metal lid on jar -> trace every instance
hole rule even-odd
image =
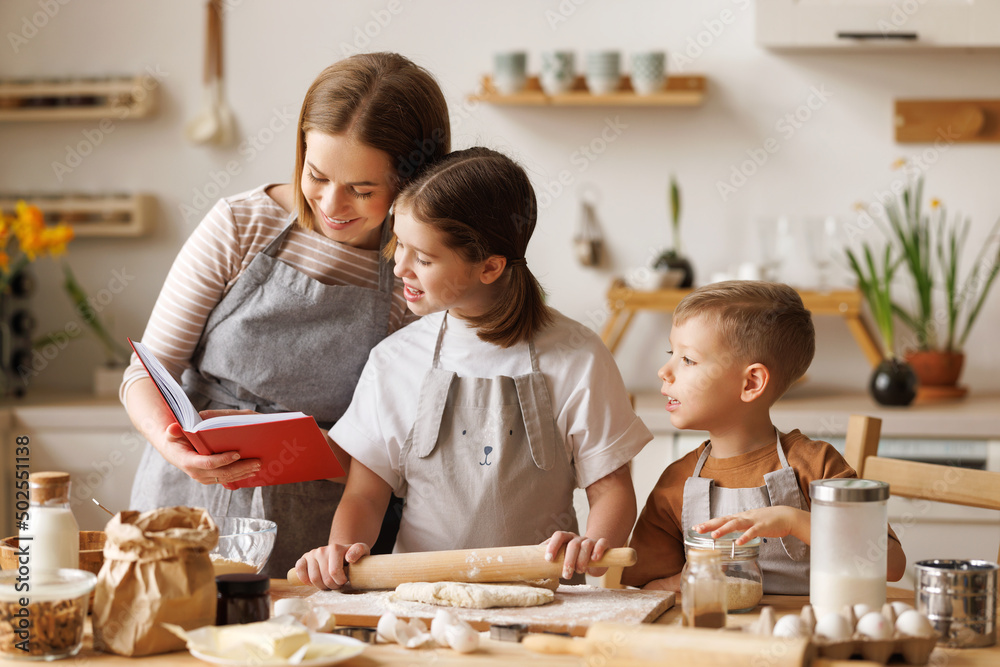
[[[744,545],[735,545],[736,540],[743,535],[742,531],[731,532],[718,538],[712,538],[711,533],[699,533],[692,528],[686,530],[684,543],[686,549],[709,549],[720,553],[723,558],[736,559],[757,558],[762,539],[758,537],[753,538]]]
[[[889,484],[881,481],[853,478],[842,478],[838,479],[815,480],[810,483],[810,496],[813,501],[826,502],[865,502],[886,501],[889,496]]]

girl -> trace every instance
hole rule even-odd
[[[380,252],[391,234],[385,220],[395,195],[418,168],[447,154],[451,137],[446,102],[435,80],[424,70],[398,54],[376,53],[346,58],[323,71],[307,91],[299,118],[295,178],[291,184],[268,185],[219,201],[181,249],[155,305],[142,340],[181,382],[197,409],[249,409],[263,412],[302,410],[328,429],[346,409],[371,348],[408,320],[401,282],[393,278],[391,263],[380,260]],[[201,457],[190,445],[135,357],[119,392],[132,421],[149,441],[132,489],[131,509],[142,510],[171,505],[206,506],[214,516],[254,516],[276,520],[281,534],[264,572],[284,575],[302,552],[324,543],[343,485],[326,480],[232,491],[221,486],[256,474],[260,460],[240,460],[234,451]]]
[[[386,339],[373,350],[347,412],[329,435],[353,457],[346,490],[333,521],[329,545],[307,552],[296,564],[298,578],[324,589],[345,584],[344,562],[352,563],[368,553],[386,503],[393,491],[405,501],[395,552],[401,552],[534,544],[547,540],[549,560],[565,545],[564,578],[581,573],[609,547],[625,544],[637,509],[627,462],[653,437],[631,409],[616,363],[596,334],[545,305],[542,290],[526,264],[525,251],[536,222],[536,198],[525,172],[510,159],[489,149],[475,148],[451,154],[419,175],[396,198],[394,222],[395,274],[402,278],[409,310],[425,317]],[[586,489],[591,509],[585,534],[578,537],[572,494],[577,485]]]

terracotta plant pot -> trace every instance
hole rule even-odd
[[[102,531],[79,531],[79,568],[98,575],[104,560],[103,549],[106,539],[106,534]],[[0,569],[7,570],[17,569],[18,536],[3,538],[0,542]]]
[[[955,387],[962,372],[965,357],[964,353],[959,353],[934,350],[918,351],[907,353],[904,358],[911,365],[919,380],[922,387]]]

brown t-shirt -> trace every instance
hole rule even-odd
[[[640,587],[653,580],[672,576],[680,572],[685,562],[681,515],[685,482],[693,473],[698,459],[705,447],[704,443],[695,450],[669,465],[650,494],[634,528],[630,545],[637,553],[637,564],[624,570],[621,583]],[[807,509],[810,505],[809,485],[812,480],[857,477],[856,473],[833,446],[823,441],[813,441],[795,430],[781,436],[781,442],[788,464],[794,469]],[[770,444],[742,455],[721,459],[709,456],[701,470],[700,477],[713,479],[715,484],[724,488],[748,488],[764,486],[764,475],[781,468],[776,448]],[[890,536],[896,539],[890,528]]]

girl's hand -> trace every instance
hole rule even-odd
[[[809,513],[796,508],[778,505],[750,510],[709,520],[693,527],[699,533],[711,532],[711,536],[716,539],[734,531],[745,531],[735,542],[736,546],[741,546],[756,537],[781,538],[792,535],[809,544]]]
[[[564,545],[566,549],[561,577],[565,579],[571,579],[575,573],[585,573],[595,576],[601,576],[607,571],[607,567],[597,568],[588,567],[591,561],[603,558],[605,552],[609,547],[608,541],[604,537],[596,540],[564,531],[556,531],[549,539],[542,543],[547,545],[545,556],[546,560],[551,562],[556,559],[560,550]]]
[[[224,452],[206,456],[199,454],[188,440],[179,424],[172,422],[167,427],[157,448],[167,461],[201,484],[210,485],[216,484],[229,485],[256,474],[262,467],[259,459],[240,460],[237,452]]]
[[[335,590],[343,586],[349,581],[344,569],[344,563],[350,564],[356,562],[370,553],[369,545],[362,543],[356,543],[351,545],[335,544],[317,548],[303,555],[296,563],[295,569],[298,577],[305,584],[311,584],[321,590]]]

